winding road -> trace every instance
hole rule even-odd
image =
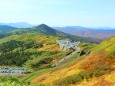
[[[53,66],[57,66],[61,64],[63,62],[67,60],[73,56],[75,54],[79,52],[80,52],[80,47],[77,46],[75,51],[68,55],[69,56],[64,57],[55,63],[54,62]]]

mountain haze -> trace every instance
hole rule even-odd
[[[89,28],[78,26],[69,26],[65,27],[55,27],[53,28],[63,32],[77,36],[84,37],[92,38],[99,39],[103,40],[108,38],[114,35],[115,35],[115,28]]]
[[[21,28],[29,28],[33,27],[33,25],[25,22],[18,22],[14,23],[0,23],[0,25],[7,25],[12,27]]]

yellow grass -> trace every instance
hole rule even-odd
[[[114,70],[111,74],[105,75],[95,78],[88,80],[90,81],[85,81],[85,80],[78,84],[77,82],[75,85],[71,84],[73,85],[67,85],[69,86],[115,86],[115,72]]]
[[[76,64],[74,64],[70,66],[66,67],[62,69],[56,70],[55,71],[44,74],[32,80],[31,82],[37,82],[42,84],[49,85],[55,81],[62,79],[75,74],[80,73],[78,72],[83,71],[78,68],[79,66],[82,62],[82,60]]]
[[[114,83],[115,86],[115,70],[114,72],[108,75],[105,75],[105,80],[111,83]]]

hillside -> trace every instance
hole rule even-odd
[[[35,75],[32,75],[37,73],[39,74],[47,72],[56,69],[52,65],[59,60],[68,55],[72,52],[73,52],[73,50],[61,51],[60,50],[59,46],[56,41],[60,37],[57,37],[49,35],[44,35],[32,33],[28,33],[26,34],[14,35],[3,38],[0,39],[0,67],[5,68],[14,68],[14,67],[18,68],[22,67],[28,69],[29,73],[27,73],[27,77],[23,76],[23,74],[16,74],[15,77],[9,74],[8,78],[7,76],[6,78],[6,74],[0,75],[0,79],[2,82],[0,84],[4,83],[8,83],[10,84],[14,82],[12,81],[16,81],[15,83],[25,84],[27,83],[27,86],[29,85],[28,81],[31,82],[28,79],[35,77]],[[36,85],[31,85],[34,86]],[[27,82],[25,82],[26,80]],[[18,78],[15,78],[16,77]]]
[[[114,36],[107,40],[106,40],[92,49],[90,54],[85,56],[81,59],[75,62],[75,63],[60,69],[58,69],[54,71],[49,72],[42,75],[40,75],[36,78],[31,81],[32,82],[36,82],[40,84],[48,85],[55,84],[53,85],[66,86],[96,86],[94,85],[103,86],[114,86],[115,84],[115,36]],[[79,58],[81,58],[80,56]]]
[[[1,38],[11,35],[6,32],[8,32],[14,30],[16,30],[16,28],[6,25],[0,25],[0,38]]]
[[[55,61],[60,59],[65,56],[69,53],[73,51],[71,50],[66,51],[68,52],[62,51],[60,51],[59,47],[56,42],[56,41],[58,38],[54,36],[45,35],[31,34],[24,34],[20,35],[14,35],[0,39],[0,65],[3,66],[16,66],[23,67],[21,66],[32,69],[37,69],[51,67],[49,66],[55,62]]]
[[[11,35],[6,32],[8,32],[12,31],[17,29],[17,28],[6,25],[0,25],[0,38],[1,38]]]
[[[115,29],[113,28],[105,28],[107,27],[103,28],[89,28],[78,26],[69,26],[65,27],[55,27],[53,28],[63,32],[77,36],[84,37],[92,38],[98,41],[98,40],[101,41],[99,40],[103,41],[101,40],[106,39],[114,35],[115,35]]]

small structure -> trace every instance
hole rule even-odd
[[[65,50],[72,49],[76,50],[77,49],[80,42],[71,42],[71,41],[67,39],[65,40],[59,40],[55,41],[59,44],[60,48],[60,50]]]

